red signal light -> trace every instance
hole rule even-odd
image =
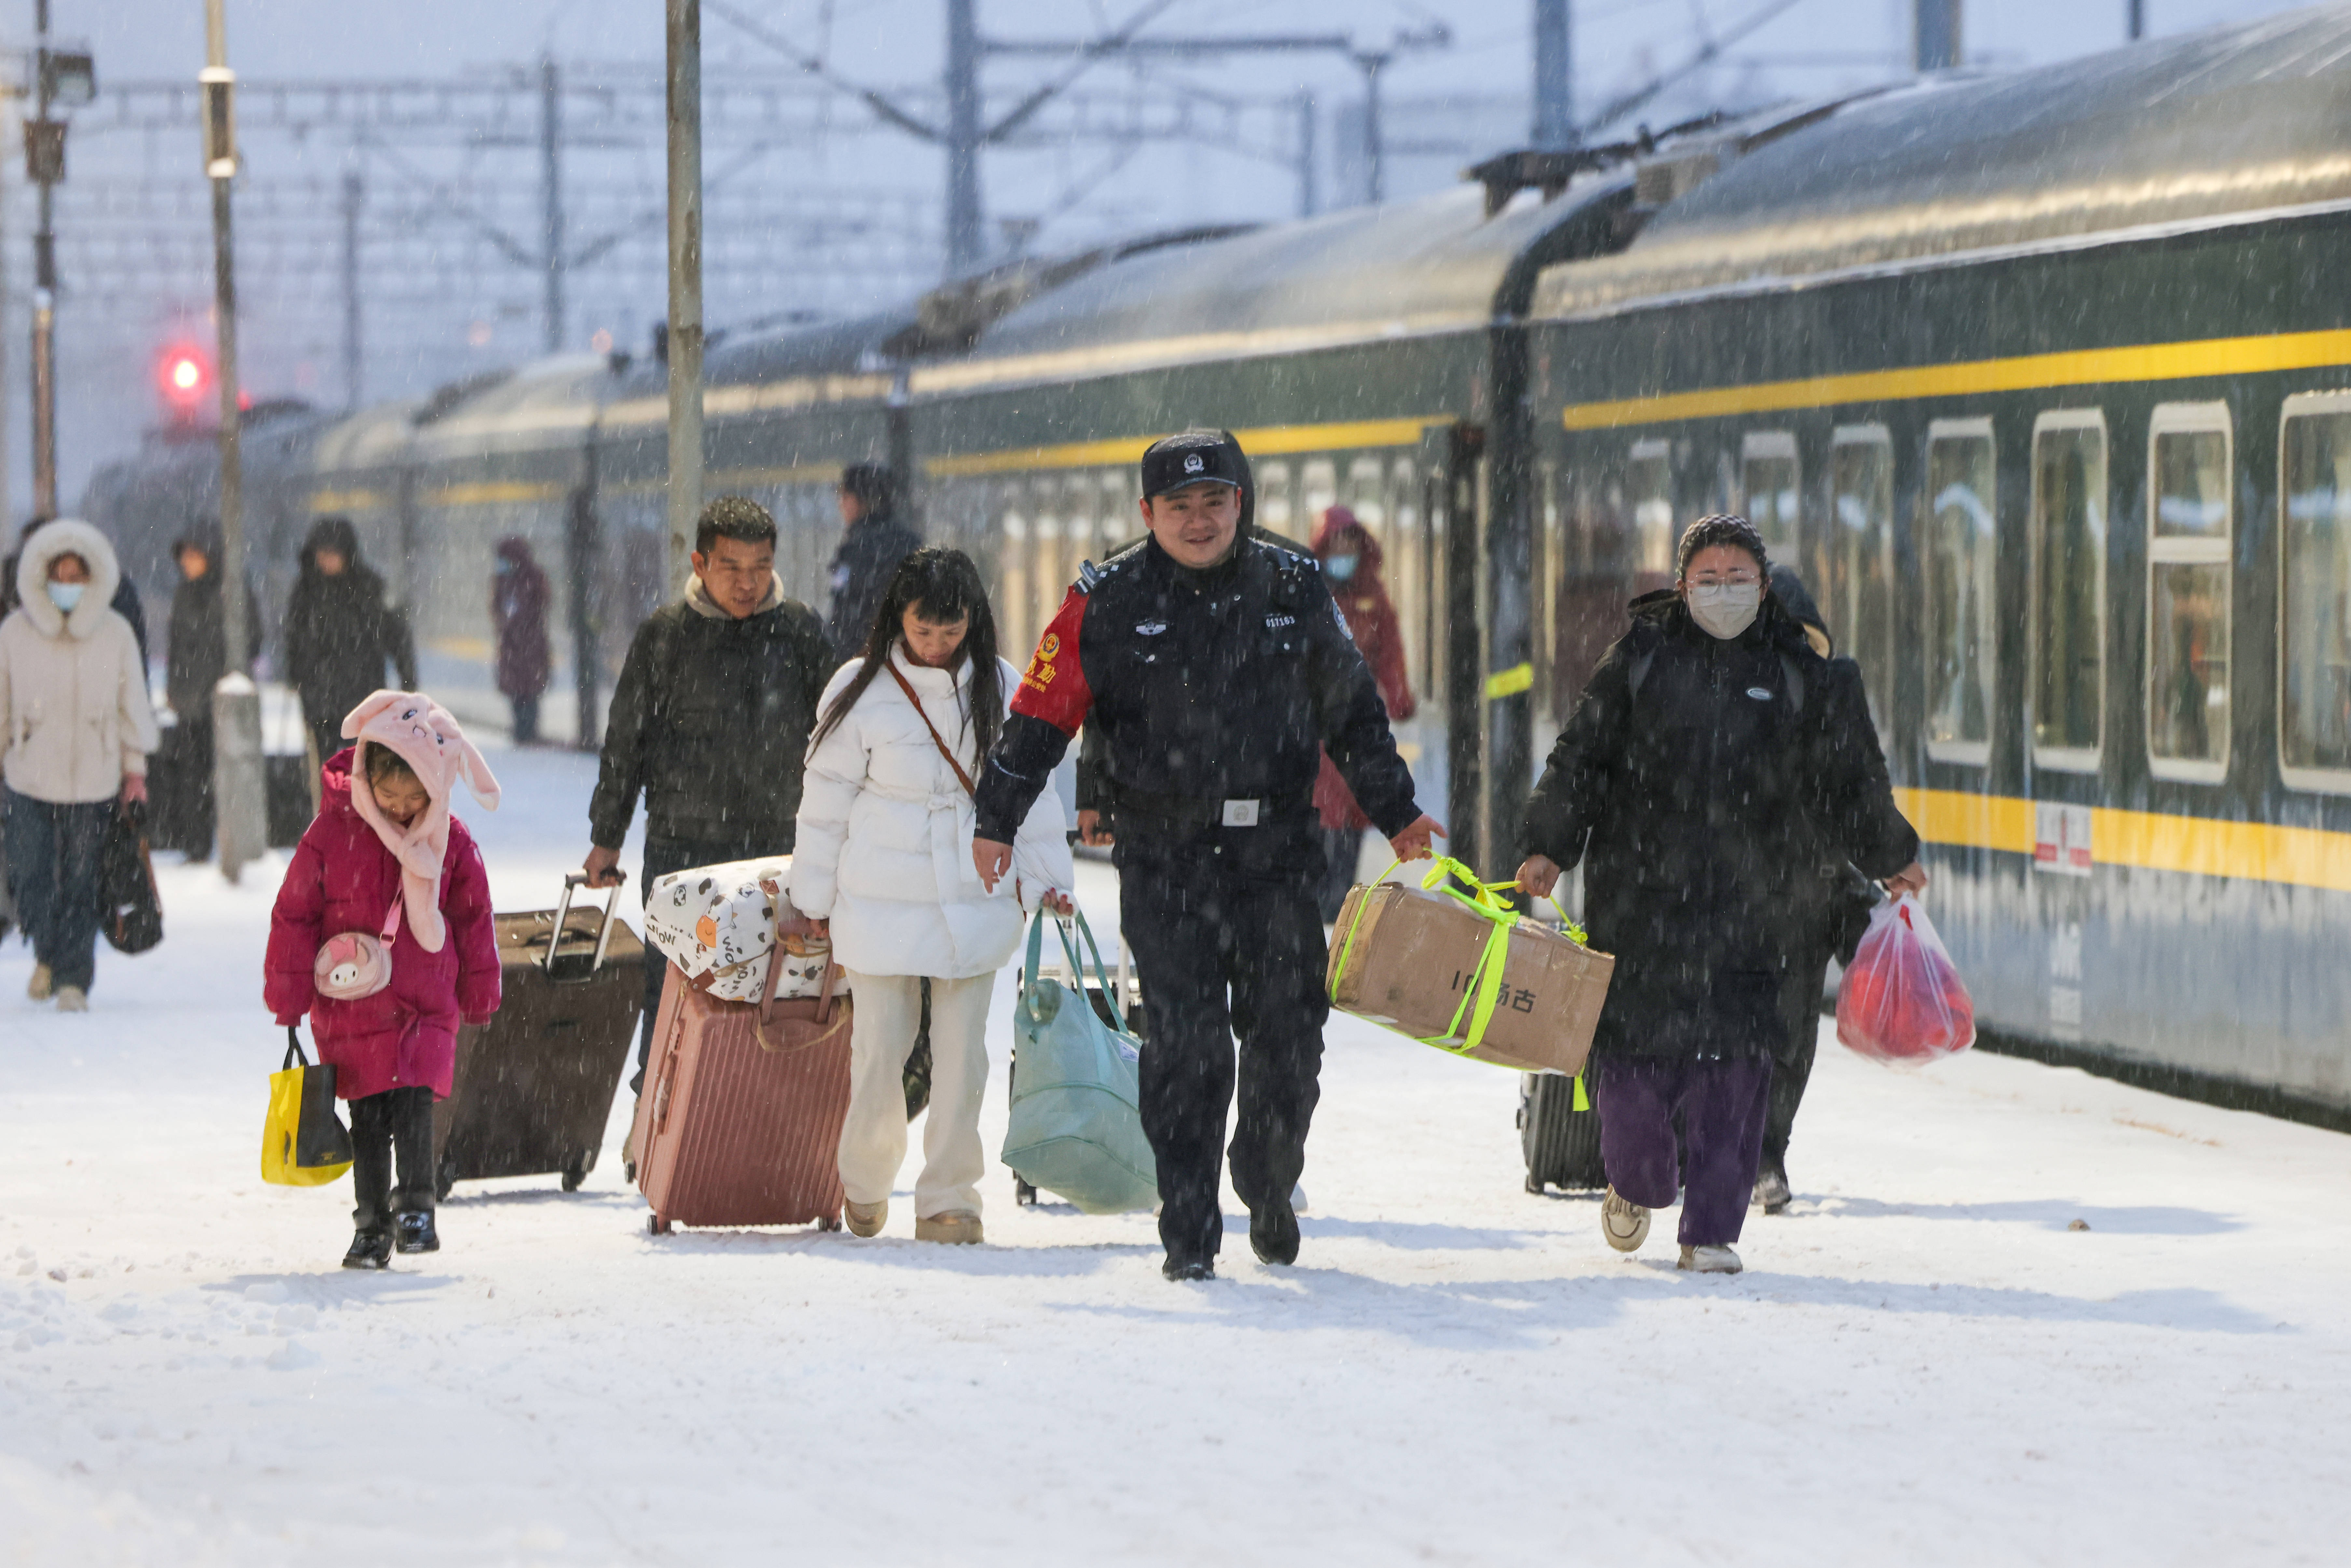
[[[214,385],[211,363],[200,349],[183,344],[166,349],[158,364],[158,386],[166,402],[177,413],[191,413]]]

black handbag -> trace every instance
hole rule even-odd
[[[122,802],[110,821],[101,852],[99,885],[101,928],[110,946],[134,956],[154,947],[163,938],[162,912],[150,857],[145,805],[140,801]]]

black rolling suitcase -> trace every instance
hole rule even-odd
[[[610,895],[603,912],[570,907],[582,875],[569,873],[557,909],[496,915],[503,991],[501,1009],[487,1025],[462,1029],[458,1037],[452,1095],[434,1107],[436,1187],[444,1197],[455,1181],[559,1173],[564,1191],[575,1190],[595,1166],[642,1011],[645,952],[637,936],[613,913],[618,893]]]
[[[1125,1025],[1139,1045],[1148,1042],[1147,1013],[1139,975],[1134,974],[1122,935],[1118,941],[1117,965],[1111,982],[1121,1000]],[[1098,1017],[1107,1023],[1113,1021],[1110,1005],[1090,967],[1071,982],[1082,992]],[[1015,1175],[1016,1203],[1033,1207],[1038,1201],[1038,1188]],[[1008,1065],[1008,1094],[1018,1073],[1017,1053]],[[1065,966],[1043,961],[1040,971],[1056,973]]]
[[[1599,1117],[1595,1108],[1575,1109],[1578,1080],[1555,1073],[1523,1074],[1517,1118],[1527,1170],[1526,1191],[1541,1195],[1548,1185],[1565,1190],[1599,1190],[1608,1185],[1602,1158]]]

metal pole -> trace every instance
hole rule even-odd
[[[1578,142],[1573,110],[1571,0],[1534,0],[1534,116],[1531,139],[1534,148],[1546,151],[1571,151]]]
[[[668,229],[669,311],[667,334],[668,414],[667,567],[670,591],[682,593],[691,575],[690,555],[702,500],[704,452],[700,18],[698,0],[666,0],[667,29]]]
[[[550,54],[541,60],[541,142],[543,222],[542,242],[545,270],[544,315],[545,350],[552,355],[563,347],[566,308],[564,221],[559,157],[560,104],[558,68]]]
[[[1952,68],[1959,64],[1961,56],[1961,0],[1915,0],[1914,44],[1916,70],[1925,72]]]
[[[1374,206],[1384,200],[1381,77],[1387,57],[1384,54],[1367,54],[1358,57],[1365,76],[1365,106],[1364,132],[1368,173],[1368,200]]]
[[[1299,181],[1299,217],[1313,216],[1320,206],[1317,186],[1317,145],[1318,115],[1315,102],[1311,93],[1302,93],[1298,100],[1299,128],[1298,177]]]
[[[58,512],[55,395],[55,301],[57,286],[53,224],[53,183],[45,166],[38,186],[38,216],[36,243],[31,349],[34,490],[34,516],[53,518]],[[37,0],[36,122],[47,129],[50,109],[50,73],[47,67],[50,25],[50,0]]]
[[[982,105],[978,80],[979,47],[975,0],[946,0],[947,32],[945,89],[947,104],[947,273],[953,277],[977,267],[983,256],[981,197],[978,162]]]
[[[2146,35],[2145,0],[2128,0],[2127,10],[2127,31],[2129,39],[2136,41],[2143,39]]]
[[[250,638],[241,480],[239,385],[233,234],[233,182],[235,170],[233,111],[234,78],[226,67],[224,0],[206,0],[207,68],[202,78],[205,92],[205,164],[212,186],[215,279],[216,373],[218,394],[222,597],[225,674],[213,694],[217,852],[223,876],[235,883],[245,864],[266,854],[267,834],[259,696],[248,674]]]
[[[363,396],[362,311],[360,279],[360,219],[364,203],[364,183],[358,171],[347,171],[343,178],[341,282],[344,318],[342,351],[347,412],[357,412]]]

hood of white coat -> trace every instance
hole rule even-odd
[[[18,562],[16,585],[23,611],[44,636],[56,637],[63,632],[80,641],[91,636],[111,612],[110,605],[120,581],[119,563],[111,544],[97,528],[80,519],[60,518],[42,526],[26,539]],[[59,556],[79,555],[90,572],[83,596],[69,618],[59,612],[46,591],[51,565]]]

